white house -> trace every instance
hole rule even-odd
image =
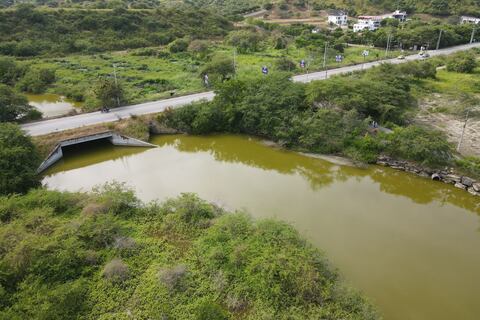
[[[398,20],[402,22],[406,21],[407,17],[407,13],[404,11],[396,10],[395,12],[382,15],[378,16],[358,16],[358,23],[354,24],[353,29],[354,32],[361,32],[367,30],[374,31],[380,28],[381,21],[389,18]]]
[[[480,18],[473,17],[469,16],[462,16],[461,19],[461,23],[464,24],[480,24]]]
[[[329,12],[328,21],[330,23],[339,26],[346,26],[348,23],[348,16],[345,12],[338,10],[331,10],[333,11]]]
[[[353,25],[353,31],[356,32],[361,32],[366,30],[373,31],[374,31],[380,28],[380,22],[381,20],[376,17],[371,17],[367,19],[360,19],[357,23]]]

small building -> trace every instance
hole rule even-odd
[[[468,16],[462,16],[461,19],[461,23],[464,24],[480,24],[480,18]]]
[[[332,24],[339,26],[346,26],[348,23],[348,16],[344,11],[338,10],[333,10],[329,12],[328,21],[331,25]]]
[[[370,17],[366,19],[360,19],[357,23],[353,25],[353,30],[355,33],[360,32],[366,31],[366,30],[370,31],[374,31],[380,28],[380,22],[381,20],[376,17]]]

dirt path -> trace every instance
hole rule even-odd
[[[450,142],[454,143],[455,148],[460,140],[465,121],[464,117],[444,113],[436,112],[435,111],[431,104],[432,100],[427,101],[422,101],[420,104],[421,111],[417,115],[415,119],[416,123],[430,126],[446,133]],[[460,154],[467,156],[475,156],[480,157],[480,118],[470,118],[467,123],[462,145],[460,149]],[[451,100],[450,103],[454,103]]]

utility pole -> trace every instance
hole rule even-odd
[[[117,90],[118,91],[118,83],[116,72],[116,66],[117,65],[113,64],[114,74],[115,85]],[[118,93],[117,91],[116,101],[117,99],[117,107],[121,106],[120,105],[120,100],[118,94]]]
[[[474,41],[474,38],[476,30],[476,26],[474,23],[471,36],[470,43],[471,45]]]
[[[443,35],[443,31],[441,28],[439,36],[437,43],[436,50],[439,50],[441,41],[442,33]]]
[[[325,71],[325,79],[329,78],[328,77],[327,60],[327,54],[328,42],[325,42],[325,47],[323,63],[323,67]]]
[[[463,142],[464,135],[466,128],[469,117],[470,109],[468,109],[467,112],[463,128],[462,127],[462,132],[460,140],[457,146],[457,152],[460,152],[461,146]]]
[[[387,44],[386,48],[385,57],[388,58],[388,56],[391,40],[392,36],[393,35],[389,34],[387,40]]]
[[[236,78],[236,56],[237,52],[236,51],[236,47],[234,47],[233,52],[233,62],[234,74],[234,78]]]

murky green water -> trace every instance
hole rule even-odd
[[[60,116],[68,114],[76,108],[81,107],[81,103],[75,102],[68,99],[62,96],[54,94],[50,94],[40,94],[36,95],[32,94],[27,95],[28,100],[30,105],[34,106],[35,108],[43,113],[43,117],[46,118]]]
[[[170,136],[151,139],[159,148],[154,149],[120,148],[104,145],[69,153],[63,161],[49,171],[43,181],[51,188],[66,190],[89,190],[92,186],[113,180],[122,181],[134,187],[143,200],[163,199],[177,195],[182,192],[194,192],[206,199],[220,203],[228,208],[245,209],[256,217],[277,217],[294,224],[301,233],[323,250],[351,284],[362,290],[377,304],[387,320],[430,319],[435,320],[480,319],[480,231],[479,227],[480,199],[452,187],[391,169],[376,167],[365,169],[338,166],[324,161],[264,146],[258,140],[235,136],[194,137],[186,136]]]

